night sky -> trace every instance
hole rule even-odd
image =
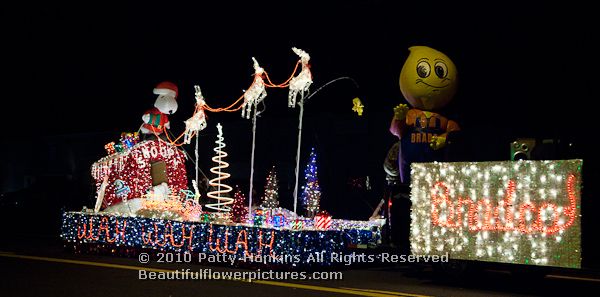
[[[338,76],[351,76],[361,85],[358,94],[349,83],[340,83],[323,92],[310,109],[340,115],[348,113],[349,96],[360,95],[368,106],[367,116],[381,112],[386,118],[393,106],[403,100],[396,81],[410,45],[427,45],[442,51],[452,58],[459,69],[460,91],[450,108],[460,116],[465,130],[482,129],[490,134],[511,132],[509,137],[533,135],[541,131],[550,135],[571,134],[573,130],[568,123],[581,117],[571,98],[591,98],[593,75],[592,21],[584,7],[542,4],[512,5],[503,2],[478,6],[388,3],[380,1],[330,1],[326,4],[303,0],[299,6],[249,3],[242,5],[231,2],[207,5],[130,4],[113,7],[102,2],[79,4],[30,4],[3,10],[4,49],[8,49],[3,60],[9,64],[7,75],[19,83],[5,89],[21,115],[15,122],[18,128],[7,131],[19,134],[26,130],[44,134],[83,133],[137,128],[140,114],[153,103],[152,87],[160,81],[171,80],[179,85],[181,107],[173,122],[187,118],[193,103],[193,84],[199,84],[212,105],[231,103],[251,83],[252,66],[250,58],[254,55],[274,80],[286,80],[297,58],[290,49],[293,45],[311,53],[316,87]],[[271,90],[269,111],[274,115],[289,118],[285,104],[276,104],[285,99],[285,91]],[[30,119],[38,115],[52,121],[41,129],[30,124]]]
[[[211,106],[223,106],[235,101],[252,82],[252,57],[256,58],[275,83],[288,78],[298,58],[290,47],[302,48],[310,54],[315,89],[337,77],[350,76],[360,85],[358,89],[348,81],[336,82],[315,95],[306,105],[302,164],[313,146],[318,150],[319,173],[324,191],[323,206],[338,217],[366,218],[380,199],[384,182],[383,159],[395,139],[388,131],[394,105],[405,102],[397,84],[400,71],[411,45],[427,45],[448,54],[459,70],[459,90],[453,102],[442,113],[457,121],[464,130],[459,159],[476,161],[509,159],[509,142],[519,137],[554,138],[575,144],[572,157],[584,158],[587,209],[595,208],[592,195],[598,191],[591,185],[597,178],[594,124],[596,111],[591,107],[596,100],[597,60],[592,10],[572,2],[560,5],[499,2],[470,5],[388,1],[325,1],[271,2],[255,1],[176,5],[170,2],[109,5],[102,1],[63,4],[50,2],[44,4],[24,3],[17,7],[3,7],[2,18],[4,90],[3,97],[5,122],[2,139],[2,192],[22,191],[43,179],[67,177],[75,181],[64,188],[73,193],[51,198],[60,203],[69,196],[73,205],[89,204],[94,195],[89,176],[89,165],[104,155],[103,144],[117,140],[121,132],[138,130],[143,112],[154,105],[153,87],[166,79],[179,85],[179,111],[170,117],[174,134],[184,130],[182,122],[193,113],[193,85],[199,84]],[[287,108],[287,90],[268,89],[267,108],[259,120],[257,134],[256,185],[260,195],[268,168],[277,165],[282,182],[282,201],[292,193],[298,110]],[[209,175],[217,122],[223,123],[234,182],[248,188],[251,123],[236,114],[208,114],[209,127],[200,134],[201,169]],[[348,185],[349,179],[369,176],[373,189],[368,191]],[[363,118],[351,111],[353,97],[359,96],[366,107]],[[291,198],[281,204],[290,206]]]

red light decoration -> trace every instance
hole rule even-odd
[[[263,231],[261,230],[260,229],[258,238],[259,242],[258,255],[262,255],[262,251],[265,247],[269,249],[269,254],[271,257],[275,257],[274,251],[273,250],[273,246],[275,238],[275,232],[273,231],[270,232],[270,239],[269,243],[263,243]]]
[[[323,211],[316,214],[314,220],[315,228],[319,230],[328,230],[331,226],[331,221],[332,217],[327,212]]]
[[[519,226],[518,230],[522,233],[524,233],[528,234],[539,230],[539,228],[534,224],[529,228],[528,229],[526,225],[527,223],[527,213],[534,213],[536,208],[534,204],[530,202],[526,202],[526,203],[520,205],[519,208]]]
[[[186,240],[188,240],[188,247],[192,247],[191,246],[193,239],[193,230],[194,226],[187,227],[188,231],[186,235],[186,227],[184,223],[181,228],[181,236],[182,238],[180,243],[175,243],[173,227],[171,223],[167,222],[165,225],[162,233],[164,238],[163,242],[159,241],[158,231],[158,227],[156,223],[153,224],[153,232],[147,232],[143,226],[142,229],[141,235],[144,245],[146,245],[163,247],[168,244],[174,247],[179,247],[183,246]]]
[[[555,204],[548,202],[541,203],[539,207],[533,202],[524,202],[518,206],[519,215],[517,228],[514,224],[513,202],[517,183],[513,180],[509,180],[502,203],[494,207],[486,197],[475,201],[468,197],[457,197],[456,202],[452,201],[449,188],[445,183],[440,181],[435,183],[431,190],[431,221],[434,226],[439,226],[453,229],[462,228],[462,207],[468,205],[467,219],[469,231],[518,231],[525,234],[539,233],[552,234],[565,230],[571,226],[575,220],[577,199],[575,191],[576,175],[569,174],[566,184],[569,203],[564,209],[563,213],[568,219],[564,224],[560,224],[560,218],[559,207]],[[552,226],[546,226],[543,219],[543,211],[552,210]],[[528,226],[527,214],[538,215]],[[447,214],[445,220],[440,220],[440,214],[443,210]],[[504,217],[499,214],[504,211]]]
[[[243,245],[244,253],[247,256],[251,255],[250,254],[248,248],[248,243],[247,234],[246,230],[241,230],[238,234],[238,236],[236,242],[236,248],[234,252],[235,253],[237,253],[239,247]]]
[[[209,249],[214,252],[215,251],[219,252],[219,253],[223,254],[229,251],[228,246],[229,228],[225,228],[225,235],[224,248],[221,248],[220,242],[221,238],[216,238],[215,246],[213,247],[212,243],[213,233],[213,227],[211,224],[209,231],[209,240],[208,245],[209,243]]]
[[[239,188],[240,187],[236,187],[236,191],[234,194],[234,203],[232,206],[232,220],[237,223],[240,223],[246,220],[248,214],[248,210],[245,205],[246,205],[246,199],[244,195]]]
[[[85,239],[93,241],[97,241],[100,237],[101,233],[104,232],[104,236],[106,241],[110,243],[114,243],[119,237],[122,243],[126,243],[125,232],[127,225],[127,220],[122,220],[122,227],[120,228],[121,223],[117,218],[115,226],[114,238],[111,238],[108,217],[101,217],[99,226],[95,236],[94,233],[94,217],[90,217],[87,223],[79,224],[77,230],[77,239]]]

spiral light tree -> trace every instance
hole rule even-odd
[[[220,122],[217,126],[218,131],[217,140],[214,142],[218,145],[214,149],[216,155],[211,159],[218,165],[209,170],[217,176],[209,181],[209,185],[214,188],[216,188],[216,190],[208,192],[207,196],[218,201],[215,203],[206,204],[207,208],[220,212],[229,212],[231,209],[230,205],[233,204],[234,199],[226,196],[226,194],[232,191],[232,187],[223,183],[225,179],[229,178],[231,175],[221,170],[229,167],[229,164],[223,160],[228,154],[222,150],[226,146],[223,141],[224,139]]]

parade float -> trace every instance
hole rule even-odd
[[[233,255],[241,259],[250,256],[269,256],[276,259],[286,256],[294,256],[293,265],[306,262],[308,257],[317,253],[343,253],[355,248],[375,247],[380,243],[380,231],[386,220],[376,217],[366,221],[335,219],[320,207],[321,192],[317,176],[316,154],[313,150],[305,170],[304,186],[300,188],[300,148],[304,102],[310,96],[309,87],[313,83],[309,65],[310,55],[299,49],[293,48],[299,59],[289,79],[279,84],[273,83],[266,72],[253,57],[254,78],[250,87],[234,102],[225,107],[211,107],[203,96],[199,86],[195,86],[196,103],[193,115],[185,123],[185,131],[178,136],[171,135],[168,116],[178,110],[176,84],[168,82],[159,83],[153,91],[158,96],[153,108],[144,113],[142,125],[137,133],[122,133],[120,141],[108,143],[105,147],[108,154],[92,165],[91,172],[97,187],[95,208],[64,212],[61,236],[65,245],[77,251],[103,251],[132,254],[145,250]],[[254,160],[257,115],[261,112],[257,107],[266,97],[268,88],[289,88],[288,103],[289,108],[300,107],[296,171],[293,211],[278,206],[277,180],[275,167],[270,173],[265,186],[265,196],[260,207],[253,206]],[[206,112],[232,112],[241,111],[241,116],[252,121],[252,155],[249,163],[250,169],[248,200],[238,188],[235,192],[227,183],[229,176],[223,129],[221,124],[216,125],[218,129],[209,192],[203,197],[198,189],[198,133],[207,127]],[[195,138],[195,178],[190,178],[185,166],[188,156],[180,149],[184,145],[191,145]],[[362,115],[364,105],[355,97],[352,110]],[[318,265],[331,265],[325,258]],[[302,208],[304,215],[298,215]]]

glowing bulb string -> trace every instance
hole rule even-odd
[[[158,136],[160,135],[158,134],[152,130],[152,131],[158,141],[177,147],[184,146],[182,145],[186,144],[185,142],[179,143],[176,142],[184,136],[185,132],[180,135],[174,140],[173,141],[169,135],[169,131],[164,127],[163,128],[163,132],[168,141],[166,141]],[[197,132],[193,132],[190,138],[192,138],[196,136]]]
[[[270,79],[267,72],[265,70],[265,77],[267,80],[269,84],[265,84],[265,86],[269,87],[280,88],[284,88],[289,86],[289,82],[294,78],[294,74],[295,75],[299,65],[302,63],[301,60],[298,60],[293,71],[291,75],[287,80],[280,84],[274,84]]]
[[[237,100],[230,105],[226,107],[219,108],[215,108],[211,107],[207,104],[203,107],[206,110],[212,112],[235,112],[240,110],[243,106],[234,107],[243,99],[250,89],[250,88],[244,92]],[[299,59],[291,75],[287,80],[280,84],[274,84],[270,79],[268,75],[267,71],[262,71],[268,83],[262,83],[265,87],[272,88],[283,88],[288,87],[290,82],[296,73],[299,65],[302,63]],[[254,76],[253,85],[257,80],[262,78],[262,74],[255,74]]]
[[[166,128],[163,128],[163,131],[170,144],[178,147],[183,145],[186,144],[185,142],[177,143],[184,135],[185,133],[180,134],[178,137],[173,140],[171,139],[168,132]],[[191,135],[190,139],[197,135],[197,132],[194,131]]]
[[[207,111],[216,113],[221,112],[236,112],[240,110],[245,106],[242,104],[238,105],[243,99],[245,104],[247,100],[244,99],[248,97],[248,92],[253,88],[250,87],[235,101],[233,103],[226,107],[213,108],[205,102],[201,106],[197,105],[192,116],[192,119],[199,112],[203,111]],[[298,60],[292,73],[287,80],[280,84],[276,84],[271,81],[266,71],[262,70],[261,73],[255,73],[254,78],[252,85],[259,84],[265,87],[272,88],[284,88],[289,86],[289,82],[293,79],[298,69],[298,66],[303,62],[300,60]],[[172,145],[176,146],[180,146],[186,143],[176,143],[185,135],[185,131],[173,140],[167,133],[167,139]],[[268,83],[262,82],[262,77],[263,73]],[[163,132],[167,130],[166,128],[163,128]],[[193,136],[189,137],[192,138]]]
[[[244,92],[236,101],[229,106],[224,108],[213,108],[208,105],[208,104],[204,106],[204,109],[211,112],[223,112],[221,111],[230,112],[234,112],[239,110],[243,107],[241,105],[234,109],[231,109],[236,105],[243,99],[246,92]]]

